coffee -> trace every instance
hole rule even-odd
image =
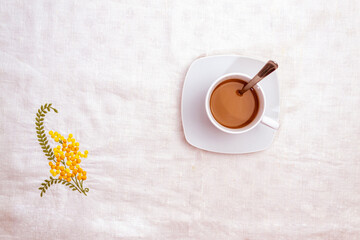
[[[246,126],[252,122],[256,116],[258,112],[259,108],[259,99],[255,90],[252,88],[244,93],[242,95],[238,93],[238,90],[242,89],[247,82],[239,79],[229,79],[219,84],[213,91],[210,98],[210,109],[213,116],[217,122],[224,126],[228,128],[241,128]]]

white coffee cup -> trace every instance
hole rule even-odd
[[[248,82],[252,79],[250,77],[244,74],[238,73],[229,73],[218,78],[210,87],[206,95],[205,104],[206,112],[209,119],[213,125],[222,131],[227,133],[234,134],[238,134],[247,132],[254,128],[261,123],[266,125],[271,128],[275,129],[279,129],[279,123],[275,120],[271,118],[264,115],[266,106],[266,100],[264,92],[260,86],[257,83],[253,88],[257,94],[259,101],[259,107],[258,112],[256,116],[253,121],[244,127],[235,129],[226,127],[217,122],[212,113],[210,109],[210,99],[214,89],[220,84],[224,81],[231,79],[240,79],[244,81]]]

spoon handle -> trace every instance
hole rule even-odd
[[[240,92],[242,94],[248,90],[252,87],[257,83],[274,71],[278,68],[278,64],[275,62],[271,60],[269,60],[258,73],[255,77],[248,82]]]

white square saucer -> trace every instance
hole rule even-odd
[[[211,84],[219,77],[228,73],[244,73],[251,77],[257,74],[266,62],[247,57],[235,55],[222,55],[201,58],[194,61],[189,68],[185,78],[182,95],[181,111],[182,115],[182,121],[185,138],[190,145],[205,150],[218,153],[237,154],[255,152],[267,149],[272,143],[276,130],[273,129],[261,123],[253,129],[247,132],[240,134],[231,134],[225,133],[218,129],[211,123],[206,114],[205,105],[205,100],[206,94]],[[258,83],[265,92],[266,104],[265,115],[273,119],[278,121],[280,108],[279,99],[279,90],[276,72],[274,72]]]

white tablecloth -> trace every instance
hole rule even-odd
[[[359,1],[320,0],[316,1],[238,1],[234,0],[218,1],[191,0],[183,1],[149,1],[117,0],[89,1],[1,0],[0,8],[0,239],[246,239],[250,240],[309,239],[360,239],[360,109],[360,72],[359,68],[360,42]],[[187,144],[182,129],[180,107],[182,86],[188,66],[198,57],[217,54],[237,54],[275,60],[279,63],[278,73],[281,95],[280,128],[270,149],[257,153],[241,155],[224,155],[199,150]],[[63,134],[72,133],[80,144],[80,151],[89,150],[88,157],[80,164],[88,173],[84,185],[90,189],[86,196],[61,184],[53,184],[41,198],[39,185],[50,176],[48,162],[37,141],[35,119],[38,108],[44,103],[52,103],[59,113],[48,112],[43,123],[47,134],[50,129]],[[48,137],[52,147],[56,146]]]

